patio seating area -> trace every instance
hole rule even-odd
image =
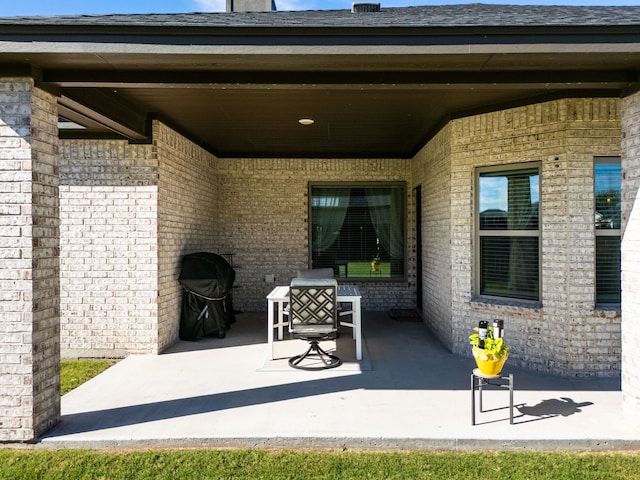
[[[319,371],[303,371],[290,368],[264,367],[267,351],[266,313],[241,313],[224,339],[208,338],[195,342],[180,342],[162,355],[131,356],[62,398],[62,422],[38,442],[40,447],[104,448],[111,447],[304,447],[366,449],[510,449],[598,449],[640,449],[640,432],[623,419],[619,379],[570,379],[532,373],[507,364],[504,372],[514,374],[514,425],[509,423],[508,392],[494,389],[484,392],[485,412],[476,414],[476,426],[471,425],[470,374],[475,365],[472,357],[453,356],[434,338],[420,321],[395,321],[385,312],[363,312],[364,356],[360,363],[346,352],[341,367]],[[298,342],[291,351],[297,352],[306,345],[298,339],[276,342],[275,357],[286,357],[289,342]],[[338,340],[338,349],[354,348],[349,329]]]

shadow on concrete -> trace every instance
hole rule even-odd
[[[557,398],[544,400],[536,405],[532,406],[521,405],[516,407],[519,412],[524,415],[531,416],[548,418],[558,416],[567,417],[582,412],[582,408],[584,407],[593,405],[593,402],[586,402],[576,403],[573,399],[566,397]]]

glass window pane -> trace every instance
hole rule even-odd
[[[537,230],[539,213],[539,177],[537,169],[522,169],[505,172],[489,172],[481,173],[479,179],[479,196],[480,230]]]
[[[596,303],[602,304],[607,303],[620,303],[621,299],[621,282],[620,263],[621,259],[620,250],[620,236],[598,236],[596,239]]]
[[[480,240],[480,261],[481,277],[480,294],[504,297],[532,300],[539,300],[539,281],[538,262],[539,242],[537,237],[482,236]]]
[[[311,186],[311,255],[313,268],[331,267],[338,277],[377,279],[382,278],[405,278],[405,187],[400,185],[360,186],[343,186]]]
[[[596,231],[596,288],[595,299],[597,304],[619,304],[621,297],[621,274],[620,238],[621,216],[621,165],[619,157],[601,158],[595,158],[594,169],[595,223]]]
[[[599,229],[620,229],[621,209],[620,203],[621,199],[621,167],[620,163],[605,162],[596,162],[595,167],[594,183],[595,187],[595,226]]]

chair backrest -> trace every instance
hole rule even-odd
[[[334,278],[334,270],[331,268],[318,268],[314,269],[304,269],[298,270],[297,274],[297,278],[313,278],[315,279],[324,278],[330,279]]]
[[[290,284],[289,313],[289,329],[294,335],[298,333],[303,334],[315,333],[322,334],[337,330],[337,288],[338,284],[336,280],[324,278],[319,279],[294,278]]]

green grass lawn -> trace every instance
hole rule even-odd
[[[297,480],[314,479],[402,479],[417,480],[421,479],[536,480],[640,480],[640,452],[607,453],[517,452],[389,452],[321,450],[199,449],[82,450],[70,449],[51,450],[27,447],[13,448],[8,445],[0,450],[0,480],[36,479],[41,480],[75,480],[86,479],[109,480],[241,479]],[[79,361],[64,361],[61,366],[61,377],[66,389],[71,389],[112,365],[112,360],[83,360]]]
[[[158,450],[112,451],[62,450],[27,450],[0,449],[0,479],[66,479],[152,479],[156,480],[169,479],[300,479],[409,479],[480,479],[583,480],[640,479],[640,454],[603,454],[510,452],[460,453],[315,451],[307,450]]]
[[[344,277],[348,271],[348,278],[391,278],[391,266],[390,262],[381,262],[379,271],[375,272],[371,272],[371,262],[367,261],[367,262],[362,261],[360,262],[349,262],[347,268],[340,266],[339,271],[340,277]]]
[[[65,394],[92,378],[116,363],[116,360],[97,360],[89,359],[87,360],[62,360],[60,366],[61,394]]]

